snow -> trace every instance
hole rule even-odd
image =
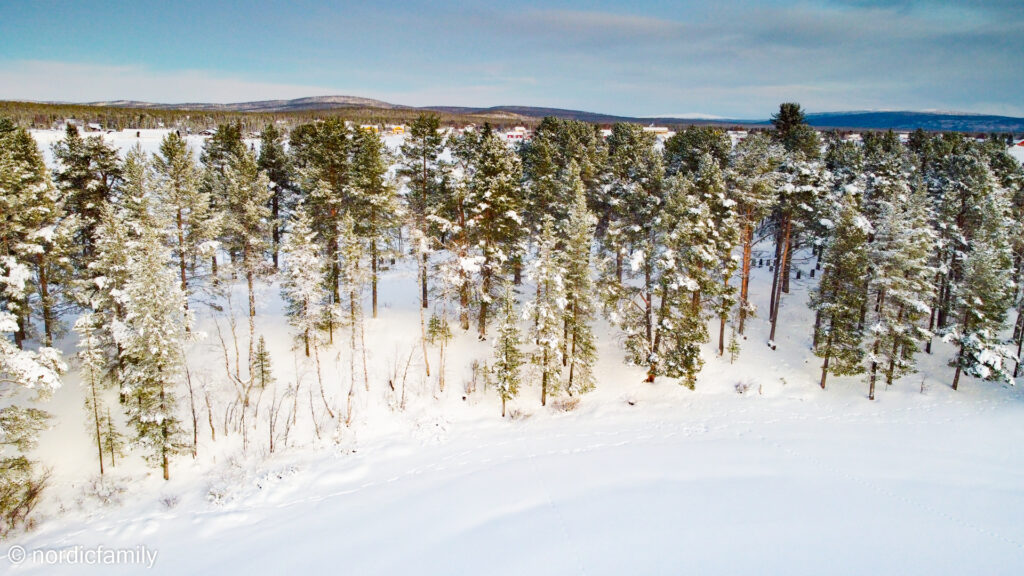
[[[152,574],[168,574],[677,574],[1016,574],[1024,558],[1024,390],[963,377],[959,391],[950,390],[952,345],[935,341],[935,355],[921,355],[921,373],[880,388],[875,402],[867,401],[864,379],[831,377],[826,392],[819,388],[820,361],[809,353],[813,316],[805,304],[813,279],[794,280],[780,307],[779,333],[767,347],[768,319],[751,318],[737,363],[715,356],[717,325],[702,355],[707,362],[693,392],[666,378],[645,384],[643,368],[622,364],[621,335],[602,320],[595,327],[598,343],[597,388],[570,411],[539,406],[540,386],[534,381],[508,404],[514,418],[500,419],[500,400],[492,388],[467,391],[472,361],[490,361],[491,346],[456,328],[445,359],[448,387],[437,390],[438,348],[428,347],[432,377],[422,375],[416,263],[408,259],[381,273],[379,318],[365,320],[371,389],[357,387],[353,426],[323,420],[320,440],[311,433],[306,394],[319,393],[312,365],[296,350],[276,284],[262,284],[257,295],[258,332],[266,337],[278,380],[275,395],[300,382],[300,425],[286,446],[269,455],[265,438],[254,435],[245,451],[238,433],[225,436],[219,421],[215,443],[200,411],[199,456],[175,458],[168,483],[135,452],[118,462],[106,484],[97,484],[95,448],[85,431],[81,389],[73,370],[45,408],[54,413],[53,428],[43,433],[35,455],[54,470],[35,531],[16,536],[0,548],[0,573],[7,570],[6,546],[17,544],[27,551],[98,547],[156,551]],[[321,351],[327,401],[343,406],[349,379],[348,333],[342,330]],[[216,336],[190,345],[190,367],[198,388],[223,386],[224,359]],[[27,561],[11,574],[117,574],[138,572],[139,566],[42,565]],[[196,302],[197,331],[229,336],[226,316]],[[772,277],[766,267],[752,270],[751,303],[766,302]],[[387,384],[409,354],[414,354],[403,401]],[[68,359],[76,346],[71,335],[58,342]],[[244,287],[234,287],[234,306],[244,302]],[[520,301],[533,297],[533,286],[521,286]],[[753,258],[770,256],[770,247],[758,246]],[[480,263],[468,259],[457,263],[469,272]],[[177,390],[186,411],[187,391]]]

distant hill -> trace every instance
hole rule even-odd
[[[817,113],[807,115],[807,122],[814,127],[825,128],[889,129],[905,131],[911,131],[919,128],[930,131],[989,132],[1024,132],[1024,118],[990,115],[954,113],[899,111],[864,111],[858,112]]]
[[[211,103],[180,103],[174,104],[127,101],[90,102],[86,105],[112,107],[181,110],[248,112],[276,112],[318,110],[327,110],[353,107],[390,109],[411,107],[396,105],[373,99],[349,96],[318,96],[287,100],[271,100],[221,104]]]
[[[677,126],[691,124],[708,124],[726,126],[767,126],[770,120],[717,119],[666,117],[633,117],[557,108],[510,105],[487,107],[430,106],[414,107],[399,105],[373,99],[351,96],[319,96],[287,100],[271,100],[222,104],[204,103],[184,103],[174,104],[127,101],[92,102],[87,105],[123,108],[236,112],[287,112],[347,109],[408,111],[427,110],[451,114],[482,117],[490,120],[514,122],[523,119],[539,119],[547,115],[602,124],[625,122]],[[807,115],[808,124],[818,128],[895,130],[908,131],[919,128],[930,131],[986,132],[1003,132],[1024,133],[1024,118],[951,112],[877,111],[851,111],[846,112],[812,113]]]

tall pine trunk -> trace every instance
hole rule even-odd
[[[739,321],[737,331],[741,336],[744,332],[745,322],[747,314],[749,289],[749,283],[751,271],[752,248],[753,236],[753,223],[750,221],[751,217],[749,210],[746,216],[746,222],[742,234],[743,251],[742,252],[742,265],[740,295],[740,300]]]

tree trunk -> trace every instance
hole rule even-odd
[[[372,285],[372,318],[377,318],[378,314],[378,252],[376,239],[372,239],[370,244],[371,252],[371,265],[372,277],[371,281]]]
[[[830,361],[832,340],[832,331],[830,326],[829,335],[827,339],[826,347],[822,369],[820,384],[822,390],[826,389],[826,383],[829,361]]]
[[[93,415],[95,424],[95,429],[97,444],[99,459],[99,466],[101,477],[104,473],[102,438],[100,422],[101,422],[98,407],[98,395],[96,389],[95,375],[90,368],[90,386],[92,398]]]
[[[780,220],[776,236],[774,260],[770,264],[773,268],[773,279],[770,293],[769,316],[769,321],[772,320],[776,308],[775,304],[777,289],[780,278],[780,266],[782,250],[782,234],[784,225]]]
[[[752,246],[753,234],[753,224],[750,220],[752,216],[748,210],[742,235],[743,250],[740,295],[740,300],[739,321],[737,331],[741,336],[744,333],[745,321],[747,314],[750,275],[751,271]]]
[[[549,351],[545,348],[542,354],[542,360],[544,368],[542,375],[542,395],[541,400],[542,406],[546,406],[547,393],[548,385],[548,374],[546,369],[548,360]]]
[[[48,274],[45,252],[40,252],[37,256],[38,273],[39,283],[39,291],[42,309],[42,317],[44,325],[44,346],[49,347],[53,346],[53,312],[52,308],[53,304],[49,293]]]
[[[720,316],[719,349],[718,355],[720,357],[724,356],[725,342],[724,336],[728,315],[728,309],[727,311],[723,305],[723,309],[720,312]],[[725,275],[724,282],[725,294],[728,291],[729,277]]]
[[[272,235],[273,249],[272,258],[275,271],[279,269],[280,230],[280,204],[280,188],[275,185],[271,198]]]
[[[425,251],[422,255],[421,272],[421,308],[428,308],[428,255]]]
[[[169,481],[169,458],[167,445],[169,437],[169,421],[165,418],[161,423],[162,444],[161,449],[162,460],[163,478],[165,481]],[[168,411],[166,404],[165,385],[161,380],[160,389],[160,397],[161,413],[166,415]]]
[[[486,338],[487,319],[488,307],[491,290],[492,273],[490,269],[490,264],[489,259],[484,261],[482,284],[482,291],[479,312],[479,318],[478,327],[480,340]]]
[[[771,315],[771,327],[769,340],[774,343],[778,320],[778,316],[781,299],[781,292],[776,292],[774,300],[774,309]],[[785,261],[788,256],[790,246],[791,226],[791,221],[787,220],[784,229],[784,237],[780,262]],[[776,267],[777,274],[784,267],[780,265]],[[781,288],[781,282],[777,282],[777,288]]]
[[[184,234],[184,227],[182,210],[178,207],[176,220],[177,222],[177,230],[180,282],[182,291],[185,296],[185,310],[188,311],[188,289],[186,271],[186,260]]]

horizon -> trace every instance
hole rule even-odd
[[[61,7],[59,22],[45,3],[9,6],[0,10],[0,99],[73,102],[128,100],[164,103],[229,103],[349,94],[410,106],[530,106],[592,111],[615,116],[747,119],[768,117],[780,102],[795,101],[814,112],[955,110],[962,113],[1024,117],[1024,106],[1015,95],[1024,78],[1024,62],[1015,57],[1014,41],[1024,30],[1024,10],[1013,0],[946,2],[935,0],[818,0],[796,4],[742,1],[707,6],[700,3],[667,4],[651,0],[634,3],[527,2],[497,8],[449,0],[437,3],[385,1],[371,6],[307,2],[296,5],[183,2],[173,10],[123,3],[84,2]]]

